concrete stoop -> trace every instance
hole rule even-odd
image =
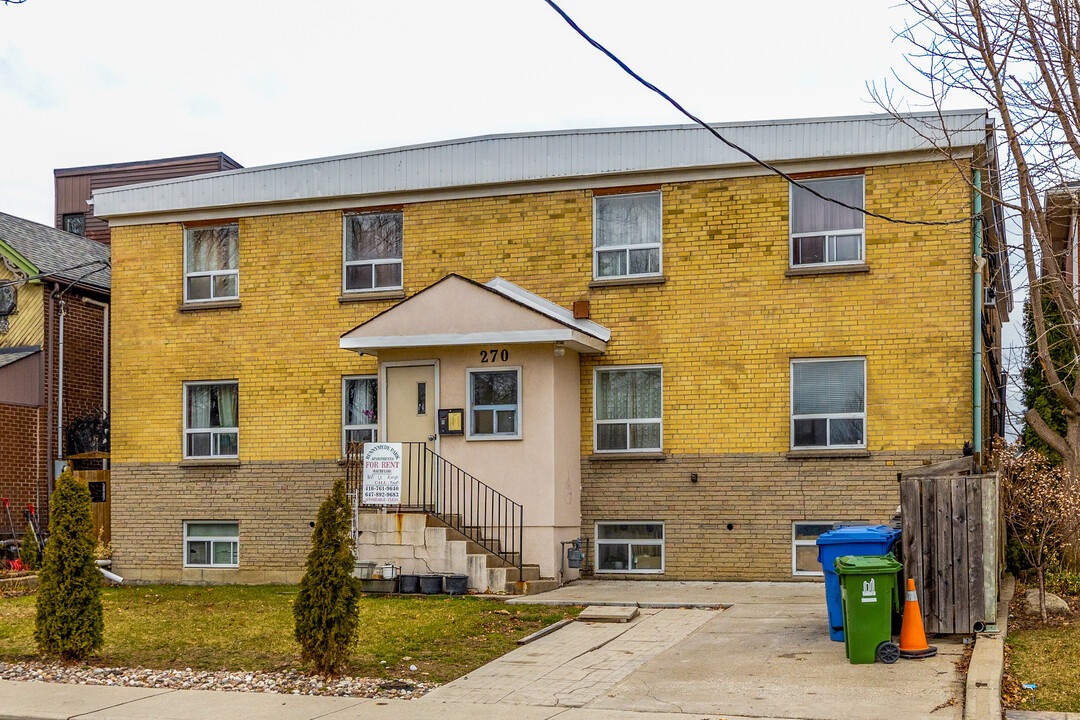
[[[393,563],[405,574],[463,574],[468,576],[468,589],[480,593],[525,595],[543,592],[559,587],[555,579],[541,579],[538,565],[524,565],[521,570],[477,544],[432,516],[421,513],[393,513],[365,512],[358,515],[357,528],[360,532],[356,547],[357,560],[382,564]]]

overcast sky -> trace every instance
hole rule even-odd
[[[53,169],[223,151],[246,167],[489,133],[686,122],[672,107],[636,83],[576,35],[542,0],[248,1],[27,0],[22,4],[0,6],[0,211],[53,225]],[[892,0],[664,0],[563,0],[561,6],[598,40],[705,120],[717,122],[876,113],[865,84],[885,80],[896,70],[911,81],[902,56],[907,48],[893,37],[907,13]],[[948,108],[977,107],[978,101],[956,96]]]

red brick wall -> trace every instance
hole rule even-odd
[[[65,425],[81,415],[103,408],[103,343],[104,309],[84,302],[81,296],[69,292],[64,295],[65,312],[64,323],[64,380],[63,421]],[[58,402],[59,328],[59,307],[55,307],[53,318],[53,356],[51,360],[53,371],[53,390],[54,422],[56,422],[56,407]]]
[[[0,403],[0,495],[9,499],[11,515],[17,533],[20,537],[25,528],[23,513],[29,503],[43,506],[47,505],[47,493],[45,453],[45,439],[46,425],[45,408]],[[6,515],[0,513],[0,538],[9,538],[11,531]]]

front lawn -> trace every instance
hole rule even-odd
[[[1011,609],[1007,647],[1009,661],[1008,674],[1013,682],[1006,683],[1008,705],[1019,709],[1064,712],[1080,712],[1080,596],[1063,596],[1070,606],[1071,614],[1062,618],[1049,618],[1045,625],[1037,618],[1026,617],[1022,614],[1023,588],[1018,585]],[[1033,689],[1022,688],[1025,684],[1038,686]]]
[[[160,586],[110,587],[103,590],[105,617],[105,645],[100,654],[89,661],[94,665],[197,670],[279,670],[298,667],[298,647],[293,637],[292,605],[298,592],[296,586]],[[505,604],[466,597],[364,595],[360,600],[359,637],[345,672],[352,676],[409,678],[440,683],[454,679],[514,648],[516,640],[563,618],[575,616],[581,608]],[[0,661],[20,661],[38,658],[33,639],[35,596],[0,598]]]

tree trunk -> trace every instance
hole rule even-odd
[[[1047,619],[1045,605],[1045,567],[1046,563],[1042,562],[1037,567],[1037,571],[1039,587],[1039,602],[1041,619],[1044,624]]]

